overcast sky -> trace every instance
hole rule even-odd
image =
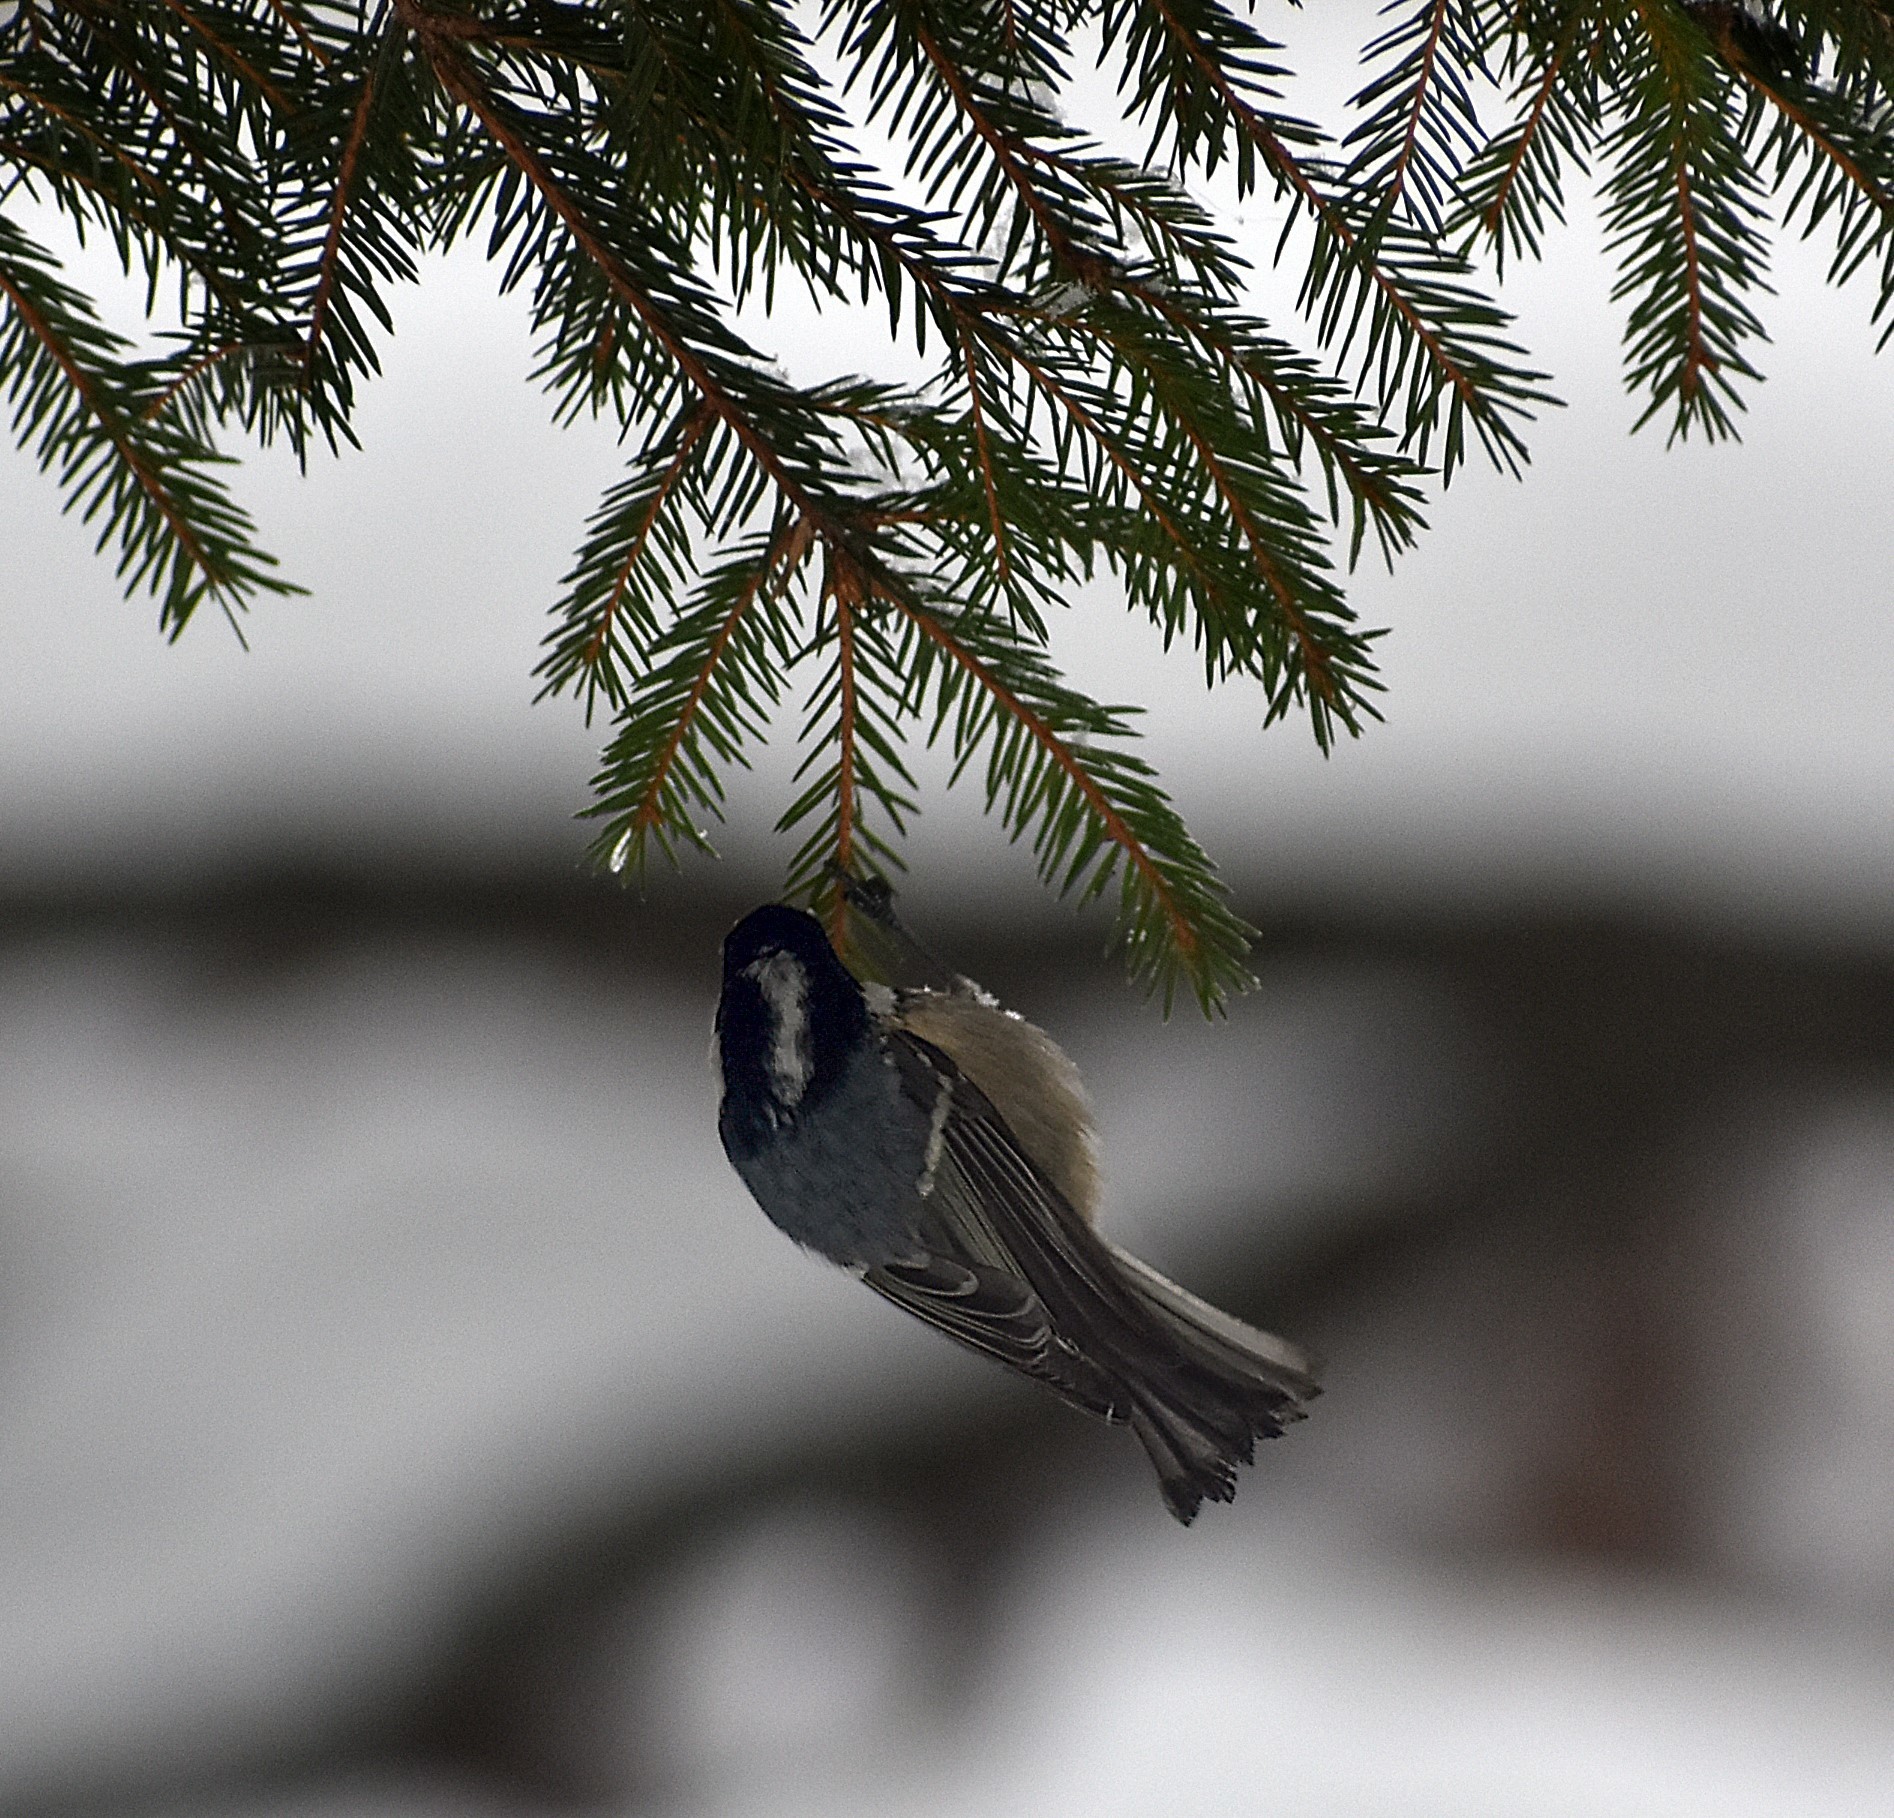
[[[1385,626],[1386,724],[1324,762],[1299,724],[1259,733],[1259,702],[1233,689],[1206,701],[1190,660],[1153,664],[1156,640],[1101,591],[1080,600],[1057,645],[1076,676],[1112,696],[1149,702],[1151,750],[1198,827],[1238,876],[1271,887],[1489,889],[1505,878],[1614,893],[1681,895],[1769,918],[1807,913],[1894,933],[1894,616],[1887,610],[1894,564],[1894,363],[1874,356],[1868,293],[1827,293],[1818,251],[1786,247],[1742,446],[1665,448],[1661,430],[1629,434],[1637,409],[1619,384],[1618,323],[1594,226],[1583,219],[1505,291],[1569,407],[1538,424],[1523,484],[1470,470],[1432,507],[1433,531],[1391,577],[1367,565],[1354,588],[1364,619]],[[610,436],[594,425],[560,433],[525,378],[531,361],[520,301],[495,299],[490,269],[468,255],[397,297],[398,328],[361,410],[362,451],[299,476],[280,454],[252,462],[234,482],[307,599],[258,605],[245,653],[211,612],[174,648],[159,641],[148,601],[127,601],[29,458],[8,447],[0,493],[7,661],[0,668],[0,840],[12,873],[199,864],[255,842],[335,844],[401,838],[418,815],[456,848],[571,851],[597,741],[567,702],[530,706],[543,617],[589,510],[618,467]],[[792,309],[765,330],[798,377],[861,362],[858,326]],[[932,815],[929,851],[988,849],[971,803]],[[784,800],[769,774],[740,795],[734,844],[754,843]],[[1260,209],[1241,224],[1259,260],[1274,241]]]

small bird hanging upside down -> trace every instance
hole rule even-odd
[[[1092,1126],[1075,1066],[1049,1037],[962,978],[938,988],[896,989],[857,982],[811,915],[774,903],[748,914],[727,936],[716,1026],[721,1138],[730,1161],[770,1220],[799,1243],[848,1268],[884,1297],[960,1342],[1041,1381],[1074,1407],[1132,1428],[1154,1465],[1167,1509],[1188,1524],[1205,1498],[1227,1502],[1258,1438],[1277,1435],[1318,1391],[1312,1362],[1299,1350],[1206,1304],[1103,1237],[1090,1222],[1099,1189]],[[885,902],[850,886],[850,900],[901,941]]]

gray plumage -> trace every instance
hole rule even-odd
[[[930,1136],[929,1110],[905,1091],[890,1055],[876,1044],[854,1053],[824,1098],[822,1118],[786,1118],[761,1145],[725,1144],[737,1173],[774,1223],[796,1242],[847,1268],[918,1260],[927,1254],[921,1232],[926,1208],[920,1190]]]
[[[818,923],[801,912],[772,904],[746,917],[728,937],[717,1029],[723,1093],[718,1126],[728,1157],[766,1214],[794,1240],[857,1272],[876,1292],[955,1339],[1041,1381],[1077,1408],[1133,1429],[1156,1468],[1167,1508],[1188,1523],[1204,1499],[1228,1500],[1258,1437],[1278,1434],[1317,1390],[1312,1364],[1297,1349],[1204,1303],[1095,1232],[1089,1220],[1096,1170],[1089,1120],[1075,1068],[1050,1039],[963,981],[946,991],[865,991],[835,957]]]

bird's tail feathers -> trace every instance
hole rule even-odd
[[[1320,1392],[1314,1362],[1297,1348],[1211,1306],[1115,1245],[1109,1246],[1124,1283],[1177,1362],[1171,1367],[1156,1367],[1125,1383],[1129,1403],[1121,1411],[1155,1467],[1167,1509],[1187,1525],[1205,1500],[1228,1501],[1234,1496],[1237,1466],[1251,1463],[1256,1438],[1278,1435],[1286,1424],[1304,1417],[1302,1404]]]
[[[1251,1448],[1246,1435],[1241,1448],[1205,1431],[1191,1414],[1167,1399],[1138,1390],[1125,1417],[1158,1475],[1161,1496],[1169,1512],[1182,1524],[1190,1525],[1205,1498],[1226,1503],[1235,1497],[1237,1461],[1247,1462]]]
[[[1196,1361],[1289,1399],[1291,1405],[1283,1418],[1292,1420],[1304,1417],[1299,1404],[1320,1394],[1318,1363],[1300,1348],[1224,1312],[1175,1283],[1126,1250],[1105,1240],[1126,1284]]]

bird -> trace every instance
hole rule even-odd
[[[1214,1308],[1111,1241],[1092,1222],[1101,1186],[1094,1126],[1077,1068],[1049,1036],[964,977],[943,972],[895,923],[887,894],[854,883],[843,887],[872,928],[921,958],[934,983],[896,988],[850,971],[814,915],[774,902],[746,914],[726,936],[712,1055],[721,1088],[718,1129],[728,1159],[768,1219],[798,1244],[851,1272],[888,1301],[962,1344],[1026,1375],[1084,1413],[1131,1428],[1155,1469],[1165,1508],[1188,1526],[1206,1500],[1228,1502],[1258,1438],[1278,1435],[1319,1391],[1316,1365],[1301,1349]]]

